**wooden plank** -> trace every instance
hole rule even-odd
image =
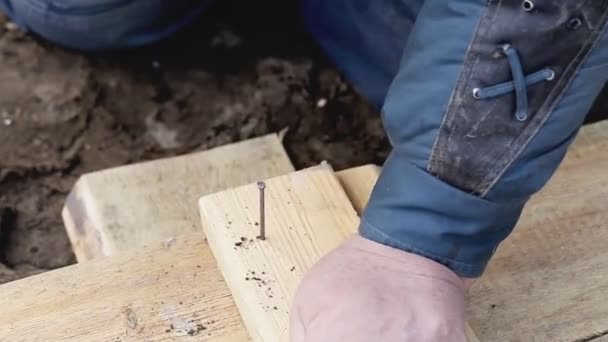
[[[0,286],[0,340],[20,342],[49,341],[164,341],[176,339],[187,341],[238,342],[250,340],[233,300],[206,242],[200,234],[192,234],[152,245],[135,251],[126,252],[53,271]],[[371,189],[357,191],[356,187],[368,182],[361,177],[371,174],[364,167],[336,173],[342,182],[352,193],[361,195],[360,202],[365,203]],[[114,205],[121,205],[123,200],[118,196]]]
[[[199,233],[144,248],[140,251],[119,254],[106,258],[101,258],[17,281],[0,286],[0,340],[15,342],[52,341],[108,341],[112,342],[143,341],[197,341],[236,342],[247,341],[248,337],[230,293],[221,276],[209,249]]]
[[[266,190],[266,222],[267,240],[255,239],[259,232],[257,224],[259,217],[258,187],[254,184],[206,196],[199,201],[203,227],[224,278],[229,286],[252,339],[256,341],[288,341],[289,310],[296,288],[304,274],[317,260],[354,233],[358,223],[356,214],[345,193],[328,165],[324,165],[268,180]],[[375,177],[373,168],[363,168],[347,174],[343,179],[347,184],[374,184],[368,177]],[[366,186],[365,190],[349,192],[361,195],[359,203],[364,207],[371,188]],[[469,327],[466,332],[471,335],[470,341],[477,341]],[[365,181],[359,182],[360,178],[355,175],[361,175]]]
[[[483,341],[573,341],[601,335],[606,330],[608,313],[605,304],[608,262],[603,246],[607,220],[604,213],[606,156],[608,149],[608,126],[604,123],[584,129],[560,170],[545,191],[532,201],[514,234],[500,248],[486,275],[472,290],[468,308],[475,330]],[[246,341],[246,333],[228,290],[205,242],[197,234],[191,238],[179,239],[159,247],[157,243],[145,249],[54,271],[0,286],[0,340],[15,341],[151,341],[167,340],[179,336],[179,340]],[[213,335],[198,334],[193,337],[183,333],[189,328],[212,321],[216,324],[204,331]],[[163,335],[167,329],[174,322],[174,335]]]
[[[256,224],[259,219],[258,206],[258,188],[254,184],[205,196],[199,202],[203,228],[226,281],[230,288],[253,341],[288,341],[289,317],[289,308],[297,286],[304,273],[322,256],[334,248],[354,232],[358,222],[357,215],[329,165],[323,165],[268,180],[266,190],[266,223],[267,239],[263,241],[255,238],[260,233]]]
[[[336,174],[344,190],[351,202],[354,208],[359,215],[363,212],[380,172],[380,167],[373,165],[366,165],[357,167],[337,172]]]
[[[200,231],[196,202],[200,196],[228,188],[292,172],[293,167],[277,135],[267,136],[182,156],[157,160],[105,170],[84,175],[79,179],[67,200],[63,212],[64,223],[78,261],[88,260],[100,256],[108,256],[120,251],[126,251],[181,235]]]
[[[562,165],[545,189],[531,200],[514,232],[499,248],[485,274],[471,290],[468,306],[468,313],[472,327],[482,341],[583,341],[608,332],[608,252],[606,245],[608,237],[608,121],[584,128],[572,147]]]

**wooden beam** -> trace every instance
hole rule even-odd
[[[532,200],[515,232],[499,249],[485,276],[472,289],[468,305],[471,324],[482,341],[518,340],[525,341],[573,341],[601,335],[608,327],[608,309],[603,301],[608,287],[608,256],[604,246],[608,217],[605,206],[607,184],[608,123],[601,123],[583,129],[559,171],[544,191]],[[229,291],[201,234],[167,240],[164,244],[154,243],[138,251],[132,251],[53,271],[0,286],[0,336],[6,341],[149,341],[177,339],[187,341],[244,341],[248,337]],[[124,200],[113,196],[119,205]]]
[[[277,135],[274,134],[220,147],[207,151],[120,167],[87,174],[81,177],[68,197],[63,212],[63,219],[78,262],[101,256],[107,256],[122,251],[127,251],[182,235],[200,231],[196,202],[200,196],[221,190],[292,172],[294,169]]]
[[[0,340],[15,342],[56,341],[158,341],[178,339],[183,341],[241,342],[249,340],[248,333],[243,324],[230,292],[224,281],[206,241],[202,238],[202,232],[174,238],[129,252],[117,253],[110,257],[97,259],[6,284],[0,286]],[[358,185],[367,183],[355,175],[369,174],[366,168],[375,168],[371,166],[337,173],[343,184],[356,194],[366,195],[369,190],[355,190]],[[124,205],[124,198],[114,196],[114,206]],[[91,208],[108,200],[99,200],[89,204]]]
[[[338,245],[355,231],[358,221],[357,215],[330,167],[326,165],[304,170],[281,177],[270,179],[266,182],[266,225],[267,239],[263,241],[256,238],[259,232],[258,188],[253,184],[205,196],[199,202],[203,228],[220,268],[238,306],[253,341],[288,341],[289,315],[290,305],[297,286],[304,273],[323,255]]]
[[[608,235],[608,122],[602,122],[584,128],[568,153],[564,162],[545,189],[532,199],[526,208],[518,225],[512,234],[498,249],[485,274],[471,290],[467,308],[472,327],[482,341],[584,341],[608,332],[608,250],[606,246]]]

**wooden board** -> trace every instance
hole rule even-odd
[[[230,288],[253,341],[288,341],[289,321],[289,309],[296,289],[305,272],[321,257],[357,231],[358,219],[341,186],[329,166],[323,165],[266,181],[266,223],[267,239],[263,241],[256,238],[258,234],[259,209],[258,188],[254,184],[206,196],[199,201],[203,227],[224,278]],[[378,172],[377,167],[366,167],[344,173],[342,179],[358,207],[364,207]],[[470,342],[477,341],[471,329],[467,326]],[[356,190],[359,184],[364,185]]]
[[[194,341],[239,342],[249,340],[231,296],[210,252],[200,233],[144,248],[138,252],[124,253],[111,257],[97,259],[6,284],[0,286],[0,341],[14,342],[63,341],[137,342],[144,341]]]
[[[483,277],[471,290],[468,307],[471,324],[481,341],[582,341],[608,333],[608,195],[608,121],[583,128],[561,167],[545,189],[531,200],[513,234],[501,245]]]
[[[238,342],[250,340],[230,292],[219,271],[207,243],[200,234],[193,234],[158,243],[154,243],[137,251],[126,252],[53,271],[0,286],[0,341],[22,342],[55,341],[94,341],[111,342],[168,341],[173,340],[188,341]],[[336,173],[346,187],[353,193],[364,197],[352,199],[362,203],[366,202],[370,190],[356,190],[360,184],[367,184],[367,180],[357,176],[369,175],[373,165]],[[121,197],[113,197],[116,205],[123,205]],[[104,200],[87,204],[92,208]]]
[[[345,192],[349,198],[354,208],[359,215],[363,212],[380,172],[380,167],[373,165],[365,165],[363,166],[357,167],[341,171],[336,173],[341,184]]]
[[[129,251],[142,246],[186,234],[200,231],[196,202],[200,196],[221,190],[292,172],[293,167],[277,135],[275,134],[220,147],[207,151],[120,167],[87,174],[81,177],[68,197],[63,212],[64,223],[78,261],[88,260],[100,256],[108,256],[120,251]]]
[[[358,217],[339,182],[327,164],[268,180],[266,190],[266,223],[267,239],[263,241],[255,238],[260,233],[256,224],[259,220],[258,207],[258,187],[254,184],[205,196],[199,202],[203,228],[220,268],[238,306],[253,341],[288,341],[289,310],[293,295],[304,273],[322,256],[337,246],[355,231],[358,223]]]
[[[468,307],[472,325],[482,341],[574,341],[596,336],[592,341],[605,341],[601,335],[608,326],[605,300],[607,258],[604,246],[607,217],[603,214],[605,199],[606,152],[608,148],[608,123],[602,123],[584,129],[560,170],[543,193],[532,201],[514,234],[501,246],[485,277],[472,289]],[[0,341],[158,341],[175,339],[187,341],[245,341],[247,335],[229,291],[218,270],[206,243],[197,235],[166,243],[170,248],[155,243],[138,252],[121,253],[115,256],[65,268],[0,286]],[[190,319],[202,317],[200,322],[215,321],[213,328],[206,326],[211,336],[199,333],[193,336],[184,333],[186,327],[192,327]],[[174,335],[165,335],[167,324],[175,321]],[[116,204],[124,203],[124,199],[113,195]],[[101,212],[93,203],[89,207],[92,212]],[[349,177],[340,179],[347,189]],[[200,301],[199,293],[204,294],[209,301]],[[174,304],[166,310],[165,303]]]

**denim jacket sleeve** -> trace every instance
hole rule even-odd
[[[608,77],[608,2],[592,0],[583,3],[551,0],[517,1],[427,0],[421,10],[405,47],[399,71],[390,87],[383,108],[383,118],[393,149],[384,166],[360,225],[360,235],[375,241],[436,260],[464,277],[475,277],[481,274],[500,242],[510,234],[530,196],[542,188],[559,165],[597,95],[601,90]]]

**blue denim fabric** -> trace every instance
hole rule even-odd
[[[0,10],[6,13],[20,26],[58,44],[71,48],[87,51],[105,51],[139,46],[158,41],[169,36],[193,20],[206,8],[207,0],[34,0],[0,0]]]
[[[391,86],[383,107],[384,122],[394,148],[384,167],[362,219],[360,234],[381,243],[428,257],[444,264],[462,276],[475,277],[480,275],[499,244],[512,230],[528,198],[545,185],[561,161],[596,97],[608,79],[608,35],[605,31],[607,6],[599,1],[588,2],[582,12],[594,13],[584,31],[567,29],[568,14],[576,17],[582,10],[554,1],[534,1],[539,11],[531,13],[519,12],[519,4],[494,1],[455,0],[427,0],[419,14],[404,51],[400,68]],[[522,123],[515,119],[515,94],[491,100],[475,100],[471,91],[476,87],[494,85],[511,79],[509,62],[491,46],[476,39],[485,39],[498,46],[511,37],[522,52],[521,56],[524,72],[530,74],[544,67],[556,68],[556,80],[527,87],[530,103],[529,118]],[[583,44],[592,32],[597,33],[587,53],[580,53],[568,61],[562,52]],[[561,42],[553,44],[541,44],[538,39],[552,39],[557,31]],[[502,31],[501,23],[521,33]],[[468,164],[481,167],[462,168]],[[492,6],[505,6],[495,11]],[[482,21],[484,14],[491,20]]]

